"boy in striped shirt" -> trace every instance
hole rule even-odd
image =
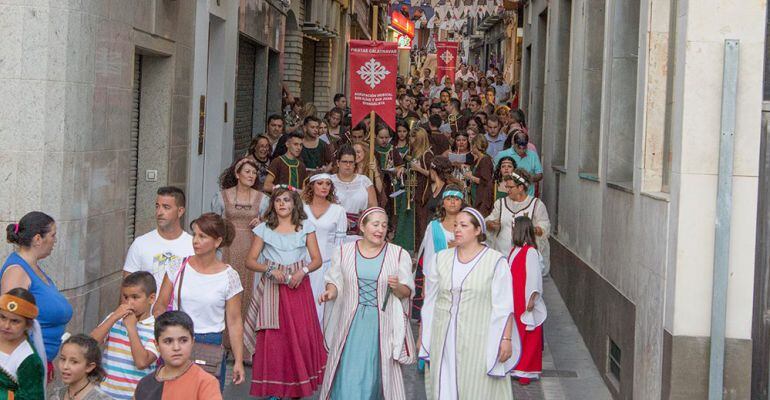
[[[116,400],[132,399],[137,384],[145,376],[155,371],[158,352],[154,336],[155,321],[151,309],[156,297],[156,283],[153,275],[145,271],[137,271],[126,276],[121,285],[121,305],[90,333],[93,338],[106,345],[103,355],[103,362],[107,377],[101,384],[101,389]]]

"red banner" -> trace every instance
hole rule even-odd
[[[437,75],[440,83],[444,76],[448,77],[450,83],[454,83],[458,53],[459,42],[436,41],[437,69]]]
[[[350,68],[350,86],[351,90],[350,103],[352,118],[352,126],[354,126],[366,117],[371,111],[375,111],[391,129],[395,130],[396,108],[396,78],[398,74],[398,65],[397,42],[350,40],[349,64]]]

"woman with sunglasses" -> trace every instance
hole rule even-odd
[[[242,316],[244,315],[251,299],[255,272],[245,267],[245,260],[249,250],[253,235],[250,231],[259,224],[261,215],[269,208],[269,197],[254,188],[258,173],[258,167],[255,161],[248,157],[237,161],[223,172],[219,181],[221,190],[214,197],[211,204],[211,211],[221,216],[233,224],[235,228],[235,237],[231,245],[222,249],[223,262],[230,265],[237,271],[244,289],[241,305]]]

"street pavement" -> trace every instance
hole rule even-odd
[[[545,345],[543,360],[543,375],[541,381],[536,381],[527,386],[522,386],[512,379],[515,400],[608,400],[612,398],[593,361],[556,287],[551,279],[547,278],[544,281],[544,297],[548,311],[548,318],[544,325]],[[411,365],[403,368],[407,400],[425,400],[424,376],[417,371],[416,365]],[[246,369],[247,381],[237,386],[231,384],[226,387],[224,398],[228,400],[233,399],[250,399],[248,379],[251,375],[250,367]],[[306,399],[317,399],[316,395]],[[415,326],[414,333],[418,332]]]

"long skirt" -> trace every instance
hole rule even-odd
[[[322,383],[327,356],[312,294],[310,281],[307,276],[297,288],[291,290],[286,284],[279,287],[279,329],[258,330],[256,337],[255,352],[253,358],[251,396],[260,397],[272,396],[293,398],[310,396]]]
[[[344,399],[377,400],[382,398],[382,382],[380,358],[379,317],[377,308],[371,307],[359,306],[353,319],[348,337],[346,341],[331,391],[330,399]]]
[[[520,320],[520,315],[515,317],[519,336],[521,339],[521,355],[518,363],[511,374],[516,377],[538,379],[542,371],[543,332],[542,324],[531,331],[526,331],[526,325],[522,324]]]
[[[395,198],[396,229],[394,234],[393,243],[400,246],[411,254],[414,254],[415,250],[415,224],[414,205],[413,203],[408,211],[407,209],[406,198],[406,193],[404,193]]]

